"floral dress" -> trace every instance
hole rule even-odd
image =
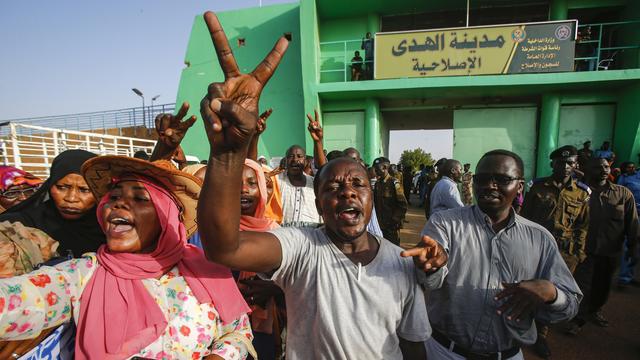
[[[253,338],[248,317],[245,313],[231,323],[223,324],[214,306],[209,303],[200,304],[175,266],[159,279],[143,279],[143,283],[167,318],[168,324],[164,334],[133,357],[157,359],[199,359],[208,355],[214,354],[226,359],[246,359],[249,353],[256,354],[251,343]],[[83,290],[99,264],[94,254],[65,262],[53,267],[45,267],[25,275],[0,280],[0,340],[17,340],[35,337],[44,329],[56,326],[79,316],[80,306],[79,300]]]

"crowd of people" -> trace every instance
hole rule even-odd
[[[615,154],[606,140],[597,151],[590,150],[591,142],[587,140],[580,150],[570,145],[563,146],[550,153],[552,176],[532,180],[513,200],[511,205],[515,213],[542,226],[551,233],[559,248],[562,258],[577,282],[585,298],[580,304],[578,315],[567,324],[565,332],[570,335],[577,335],[588,320],[603,328],[610,324],[602,310],[607,301],[617,273],[618,287],[636,283],[634,269],[637,258],[636,245],[638,237],[638,213],[640,206],[640,175],[631,161],[622,162],[619,168],[613,168]],[[464,164],[452,159],[440,159],[433,167],[421,166],[416,188],[429,223],[435,222],[435,215],[441,212],[473,205],[473,190],[479,182],[493,181],[499,186],[505,186],[513,181],[524,181],[524,177],[512,178],[486,177],[470,172],[470,164]],[[537,324],[537,337],[534,349],[538,355],[544,358],[550,357],[552,351],[546,341],[549,330],[548,324],[540,320]]]
[[[611,158],[564,146],[551,153],[552,176],[535,180],[525,195],[524,164],[519,155],[503,149],[484,153],[472,174],[470,165],[450,159],[439,160],[433,169],[423,166],[419,195],[429,217],[414,248],[401,249],[399,235],[409,203],[412,170],[379,157],[368,167],[355,148],[325,152],[319,114],[308,115],[308,131],[314,143],[313,158],[300,145],[290,145],[280,165],[273,170],[258,152],[258,139],[266,130],[271,108],[259,115],[259,97],[287,50],[288,40],[282,36],[264,60],[250,73],[241,73],[216,15],[208,11],[204,16],[225,80],[210,84],[199,107],[211,154],[206,164],[185,166],[180,144],[197,117],[185,118],[190,105],[184,103],[176,115],[164,114],[155,119],[159,142],[150,157],[99,156],[83,150],[68,150],[57,156],[45,181],[10,166],[0,169],[0,310],[0,358],[18,358],[35,352],[45,355],[52,338],[62,358],[95,359],[426,359],[523,359],[521,346],[534,344],[541,355],[550,355],[546,340],[549,324],[567,321],[567,331],[577,334],[588,319],[603,327],[608,324],[602,313],[621,256],[630,270],[635,262],[640,192],[640,177],[632,163],[625,163],[617,185],[611,177]]]

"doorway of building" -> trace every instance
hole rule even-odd
[[[410,109],[382,110],[382,116],[388,136],[385,140],[385,148],[391,162],[395,163],[399,162],[402,152],[408,150],[421,149],[430,154],[434,160],[444,157],[451,158],[453,153],[453,110],[445,108],[408,108]]]
[[[453,154],[453,129],[440,129],[438,130],[394,130],[390,131],[389,144],[389,158],[392,163],[398,163],[402,153],[406,150],[413,150],[419,148],[430,154],[433,159],[437,160],[443,157],[447,158],[451,158]]]

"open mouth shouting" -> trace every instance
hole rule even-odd
[[[250,210],[254,207],[255,201],[255,200],[253,197],[241,196],[240,202],[241,208],[242,211],[246,211]]]
[[[345,223],[350,226],[357,225],[361,222],[364,217],[364,214],[361,207],[353,204],[350,204],[345,206],[340,206],[335,210],[337,210],[338,220]]]
[[[111,213],[107,220],[108,221],[107,226],[106,232],[108,236],[113,237],[120,237],[133,230],[135,226],[134,222],[129,217],[118,214]]]

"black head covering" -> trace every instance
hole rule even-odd
[[[75,220],[66,220],[60,214],[50,196],[49,191],[54,184],[69,174],[81,174],[80,170],[83,162],[98,155],[82,150],[68,150],[59,154],[53,161],[50,171],[50,176],[33,196],[21,203],[11,208],[4,213],[0,215],[0,221],[20,222],[24,225],[42,230],[60,244],[58,251],[61,255],[66,256],[70,250],[73,256],[78,257],[87,252],[96,252],[99,246],[105,243],[105,236],[98,223],[96,216],[96,208],[89,210],[82,218]]]
[[[571,145],[566,145],[557,149],[550,153],[549,159],[564,158],[578,155],[578,151],[577,148]]]

